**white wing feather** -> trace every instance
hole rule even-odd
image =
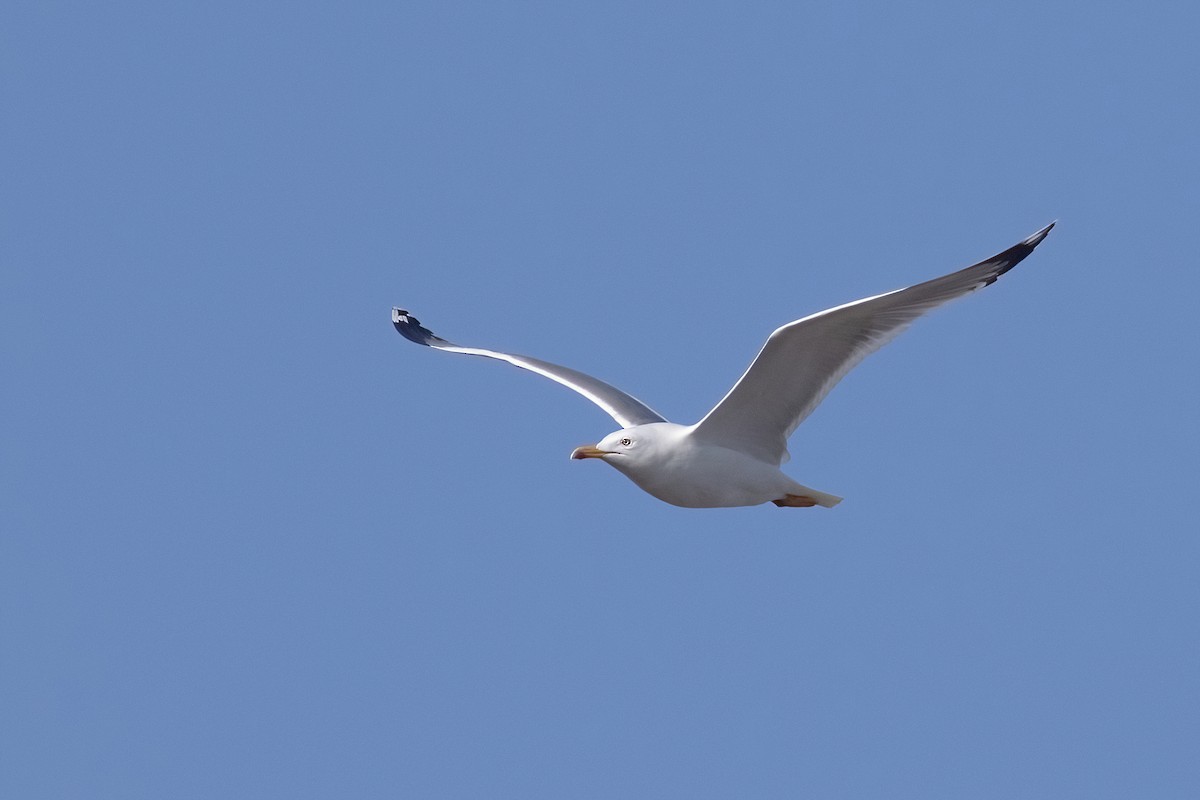
[[[579,371],[530,357],[477,348],[459,346],[437,336],[421,325],[418,320],[403,309],[392,308],[392,321],[397,331],[410,341],[444,351],[497,359],[544,376],[581,394],[599,406],[624,428],[654,422],[668,421],[642,402],[607,383]]]
[[[795,429],[854,366],[902,332],[913,320],[936,307],[990,284],[1030,254],[1053,227],[1053,222],[1017,245],[971,267],[913,286],[835,307],[787,324],[773,332],[751,365],[723,399],[692,429],[692,437],[743,452],[770,463],[779,464],[787,459],[786,441]]]

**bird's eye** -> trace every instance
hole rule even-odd
[[[622,438],[619,443],[623,446],[629,446],[632,444],[632,440],[629,438]]]

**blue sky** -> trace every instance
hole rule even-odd
[[[15,3],[0,34],[4,101],[0,297],[0,486],[0,795],[10,797],[1195,797],[1200,790],[1200,587],[1194,505],[1198,442],[1195,242],[1198,192],[1195,11],[1184,4],[463,4],[62,4]],[[410,346],[388,324],[395,303],[447,338],[561,361],[622,386],[677,422],[695,421],[728,389],[773,327],[820,309],[937,275],[1002,250],[1055,218],[1061,223],[1033,256],[991,288],[926,318],[851,374],[791,439],[791,476],[848,499],[836,509],[682,510],[658,503],[605,465],[566,458],[614,427],[592,404],[531,374]]]

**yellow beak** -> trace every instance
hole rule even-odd
[[[611,453],[608,452],[591,445],[576,448],[570,455],[571,459],[600,458]]]

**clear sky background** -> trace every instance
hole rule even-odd
[[[15,798],[450,797],[1194,798],[1200,795],[1200,535],[1196,521],[1200,349],[1195,331],[1200,162],[1195,9],[1187,3],[303,3],[14,3],[4,10],[0,284],[0,796]],[[1032,257],[991,288],[927,317],[849,376],[792,438],[791,476],[848,499],[836,509],[681,510],[655,501],[606,465],[566,458],[615,426],[587,401],[528,372],[411,346],[388,323],[396,303],[451,340],[537,355],[609,379],[680,423],[697,420],[724,394],[774,327],[820,309],[945,273],[1006,248],[1056,218],[1060,225]]]

